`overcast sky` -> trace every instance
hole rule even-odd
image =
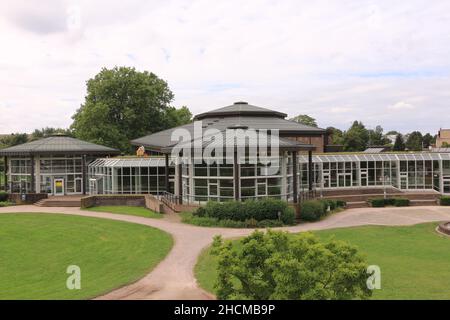
[[[291,1],[209,1],[169,1],[123,0],[79,1],[49,0],[35,1],[1,0],[0,8],[0,133],[27,132],[46,126],[67,127],[71,124],[71,116],[84,100],[86,80],[94,76],[102,67],[133,66],[140,70],[152,71],[167,81],[175,96],[174,106],[187,105],[194,114],[243,100],[256,105],[285,112],[290,115],[309,114],[317,119],[321,127],[334,126],[346,129],[354,119],[362,120],[369,128],[381,124],[386,130],[397,129],[403,132],[417,130],[435,132],[441,127],[450,127],[450,1],[429,0],[425,1],[365,1],[361,0]]]

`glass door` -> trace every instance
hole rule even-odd
[[[64,195],[64,179],[60,178],[55,178],[54,181],[54,194],[55,196],[59,196]]]
[[[75,181],[75,193],[82,193],[82,179],[80,178],[76,178]]]
[[[400,189],[408,189],[408,174],[406,173],[400,173]]]

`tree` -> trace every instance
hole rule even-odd
[[[367,276],[367,264],[359,254],[356,248],[340,241],[320,242],[317,237],[309,233],[302,233],[291,237],[285,232],[270,231],[266,233],[257,231],[240,241],[243,249],[235,250],[230,241],[224,242],[220,236],[215,237],[213,245],[212,254],[218,256],[218,276],[216,286],[218,299],[256,299],[261,300],[276,299],[289,300],[308,299],[366,299],[370,297],[371,293],[366,284]]]
[[[87,93],[85,101],[72,117],[74,121],[71,127],[75,136],[81,139],[117,148],[126,153],[130,153],[135,149],[130,146],[129,141],[141,136],[166,129],[170,126],[165,120],[171,117],[179,115],[169,106],[174,96],[166,82],[148,71],[140,72],[134,68],[122,67],[116,67],[112,69],[103,68],[94,78],[87,80]],[[186,110],[179,112],[184,115]]]
[[[329,144],[336,145],[343,145],[344,143],[343,137],[343,133],[340,129],[332,127],[328,127],[326,130],[329,136]]]
[[[39,129],[35,129],[33,133],[31,134],[30,141],[31,141],[39,139],[53,135],[58,134],[69,135],[70,137],[71,133],[70,129],[56,128],[48,127],[44,127],[46,128]]]
[[[384,136],[382,127],[378,125],[374,130],[370,129],[369,131],[368,129],[369,145],[372,146],[383,146],[387,145],[391,141]]]
[[[418,131],[411,132],[408,136],[406,143],[406,147],[408,150],[415,151],[422,151],[423,149],[423,138],[422,134]]]
[[[424,148],[428,148],[436,143],[436,136],[432,136],[430,133],[426,133],[423,137],[423,146]]]
[[[403,137],[400,133],[398,134],[397,134],[393,148],[393,151],[404,151],[405,149],[405,145]]]
[[[3,136],[0,140],[0,147],[3,148],[9,147],[21,144],[28,142],[28,134],[24,133],[14,133],[9,135]]]
[[[299,115],[289,120],[291,120],[308,126],[314,127],[318,127],[318,125],[315,118],[309,116],[305,114],[301,114],[303,115]]]
[[[352,125],[349,130],[345,132],[343,137],[344,145],[344,151],[362,151],[366,149],[368,145],[369,135],[368,131],[365,127],[362,122],[354,121]]]
[[[184,106],[179,109],[173,108],[175,107],[170,107],[167,109],[166,116],[166,122],[168,127],[170,128],[186,124],[191,122],[192,120],[192,114],[189,109],[185,106]]]

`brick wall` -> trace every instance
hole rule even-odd
[[[12,193],[8,195],[8,200],[17,204],[32,204],[41,200],[44,199],[48,198],[48,194],[44,193],[32,193],[24,194],[16,193]],[[22,196],[26,197],[25,198],[24,201]]]

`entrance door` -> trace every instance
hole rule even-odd
[[[408,183],[408,177],[407,173],[400,173],[400,189],[407,189],[409,188]]]
[[[59,196],[64,195],[64,179],[60,178],[56,179],[54,179],[54,194],[55,196]]]
[[[443,176],[443,193],[448,194],[450,194],[450,177],[448,176]]]
[[[80,178],[76,178],[75,181],[75,193],[82,193],[82,179]]]

